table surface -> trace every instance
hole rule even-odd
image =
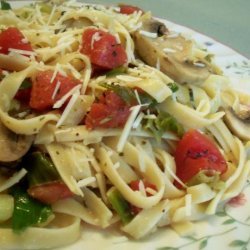
[[[250,0],[175,0],[86,0],[83,2],[106,4],[113,4],[126,3],[136,5],[143,9],[152,11],[153,15],[159,17],[164,18],[175,23],[186,26],[215,39],[216,40],[234,49],[234,50],[248,58],[250,58]]]

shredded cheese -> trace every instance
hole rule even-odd
[[[138,105],[133,107],[132,106],[131,111],[130,116],[129,116],[127,121],[122,132],[117,145],[117,150],[118,152],[122,152],[127,139],[128,139],[130,132],[132,128],[134,122],[140,110],[141,106],[142,105]]]
[[[91,40],[91,47],[92,51],[94,48],[94,44],[95,42],[100,40],[101,38],[100,34],[98,31],[94,33]]]
[[[165,48],[162,50],[166,53],[176,53],[177,51],[175,49],[169,48]]]
[[[27,174],[27,170],[23,168],[21,170],[17,172],[12,176],[8,179],[2,183],[1,182],[0,188],[0,192],[4,191],[5,190],[6,190],[11,187],[17,183]]]
[[[136,77],[125,75],[118,75],[115,77],[119,80],[125,81],[126,82],[130,82],[141,81],[142,79],[143,78]]]
[[[77,182],[77,186],[81,188],[84,187],[85,187],[95,182],[96,182],[96,178],[94,177],[88,177],[86,178],[81,180]]]
[[[73,94],[69,102],[61,116],[56,125],[56,127],[58,127],[62,125],[63,125],[64,122],[71,111],[73,107],[76,102],[78,97],[79,97],[80,93],[78,90],[77,92]]]
[[[57,81],[54,91],[52,95],[52,100],[54,100],[56,95],[57,95],[58,92],[60,88],[61,84],[61,82],[59,81]]]
[[[81,85],[78,85],[73,88],[67,93],[59,100],[53,105],[53,108],[56,109],[62,107],[62,105],[66,102],[64,101],[68,101],[66,100],[75,93],[76,93],[81,89]]]
[[[139,33],[144,36],[151,38],[157,38],[158,36],[158,34],[157,33],[147,32],[149,31],[140,30]]]
[[[11,52],[23,55],[33,56],[31,55],[36,56],[37,55],[36,52],[32,51],[18,49],[10,48],[9,47],[8,51]]]
[[[135,120],[132,127],[134,129],[138,128],[141,122],[144,117],[144,113],[140,112],[136,119]]]
[[[154,195],[158,192],[157,191],[149,187],[148,187],[144,190],[146,190],[146,192],[152,195]]]

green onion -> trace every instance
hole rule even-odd
[[[115,68],[107,72],[106,75],[107,77],[111,77],[121,74],[125,73],[127,69],[128,68],[124,67],[120,66],[122,67]]]
[[[153,134],[157,141],[160,141],[162,136],[166,131],[170,131],[175,133],[180,137],[184,134],[184,130],[182,125],[178,123],[176,119],[169,114],[165,112],[161,111],[160,110],[156,119],[144,119],[143,122],[143,128],[147,130]]]
[[[220,190],[224,188],[225,186],[225,182],[220,179],[220,172],[208,170],[203,170],[201,171],[193,177],[192,178],[192,179],[188,181],[187,186],[192,186],[197,185],[203,183],[205,183],[215,190]]]
[[[174,81],[173,83],[169,83],[167,84],[169,88],[170,88],[173,93],[178,91],[179,87],[178,86]]]
[[[5,1],[1,1],[1,10],[10,10],[11,9],[11,5],[7,2]]]
[[[130,222],[133,218],[129,204],[123,197],[119,191],[115,188],[111,188],[108,192],[107,194],[108,200],[111,204],[114,210],[116,211],[120,218],[123,224],[126,224]]]
[[[128,105],[132,105],[136,103],[137,103],[137,98],[135,92],[136,89],[134,89],[118,85],[103,83],[100,84],[100,85],[105,88],[111,90],[121,97]],[[156,106],[157,105],[157,101],[155,99],[145,92],[138,91],[138,95],[141,102],[141,104],[147,104],[149,105],[148,108],[152,108]]]
[[[47,221],[48,219],[52,214],[52,210],[50,206],[42,203],[34,199],[29,196],[25,189],[20,186],[14,186],[11,191],[12,196],[13,194],[14,200],[14,210],[12,218],[12,227],[13,231],[17,233],[21,233],[23,231],[28,227],[38,225]]]
[[[24,80],[21,85],[19,89],[19,90],[28,89],[32,87],[32,82],[31,84],[30,78],[29,80],[28,78]]]
[[[22,164],[28,170],[27,179],[28,177],[29,186],[33,186],[37,185],[51,182],[56,180],[60,180],[60,177],[54,165],[50,159],[44,154],[40,152],[34,152],[32,153],[27,155],[24,160]]]
[[[105,83],[101,83],[100,85],[105,88],[111,90],[121,97],[126,103],[130,105],[132,103],[136,101],[136,99],[135,94],[133,90],[129,88],[117,85],[109,84]]]

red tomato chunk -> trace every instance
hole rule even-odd
[[[3,30],[0,34],[0,53],[5,54],[9,54],[9,49],[15,49],[28,51],[32,51],[32,48],[30,43],[18,29],[14,27],[10,27],[5,30]]]
[[[95,127],[106,128],[110,128],[123,127],[126,122],[130,113],[130,108],[116,93],[109,91],[105,91],[98,101],[92,104],[90,111],[87,116],[85,122],[86,126],[90,129],[97,128]]]
[[[178,144],[175,154],[175,158],[177,171],[177,175],[182,181],[182,182],[186,183],[190,180],[201,171],[204,170],[208,171],[208,173],[212,175],[216,172],[221,174],[227,171],[227,165],[225,160],[223,156],[220,152],[216,145],[210,138],[196,130],[189,130],[183,137]]]
[[[35,186],[32,187],[28,189],[28,191],[29,195],[38,200],[42,202],[47,204],[51,204],[59,200],[71,197],[73,196],[73,194],[69,189],[63,182],[57,181],[56,182],[52,182]]]
[[[135,12],[139,12],[139,11],[143,12],[141,8],[140,10],[140,8],[136,6],[126,5],[121,4],[120,6],[119,4],[120,9],[120,13],[129,15],[134,13]]]
[[[41,111],[52,108],[55,103],[59,100],[74,87],[79,84],[81,84],[82,83],[78,80],[70,76],[63,76],[59,74],[58,73],[52,82],[51,81],[54,72],[50,70],[47,71],[41,72],[40,71],[37,75],[32,85],[31,96],[30,102],[29,103],[30,107],[36,110]]]
[[[127,57],[126,52],[122,45],[117,43],[116,37],[107,32],[98,29],[90,28],[85,30],[82,36],[82,43],[81,52],[89,57],[92,64],[99,67],[106,69],[112,69],[121,66],[127,62]]]
[[[28,104],[30,100],[31,94],[31,88],[27,88],[27,89],[18,90],[18,91],[15,96],[15,99],[23,103]]]

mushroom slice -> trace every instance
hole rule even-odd
[[[27,57],[20,55],[10,55],[0,54],[0,68],[5,70],[14,71],[20,71],[28,67],[29,66],[29,62],[27,58]]]
[[[8,129],[0,122],[0,162],[5,162],[5,163],[9,162],[13,162],[19,159],[26,154],[30,147],[31,147],[33,140],[33,136],[30,136],[18,135],[14,133]]]
[[[71,18],[64,21],[63,24],[66,25],[66,28],[77,28],[82,29],[86,27],[92,26],[93,24],[93,23],[90,19],[83,17],[78,17],[80,18],[76,19]]]
[[[146,21],[145,21],[141,29],[135,32],[133,36],[137,53],[141,59],[151,66],[155,67],[156,65],[160,65],[160,70],[165,73],[179,83],[201,83],[212,73],[217,73],[207,60],[204,59],[206,53],[201,50],[197,49],[193,41],[187,39],[180,35],[171,35],[163,23],[151,19]],[[195,51],[199,51],[204,57],[200,59],[195,57]]]
[[[239,137],[241,139],[246,140],[250,140],[250,122],[249,118],[243,119],[238,116],[232,109],[226,109],[225,111],[225,115],[224,117],[225,121],[233,133]]]

